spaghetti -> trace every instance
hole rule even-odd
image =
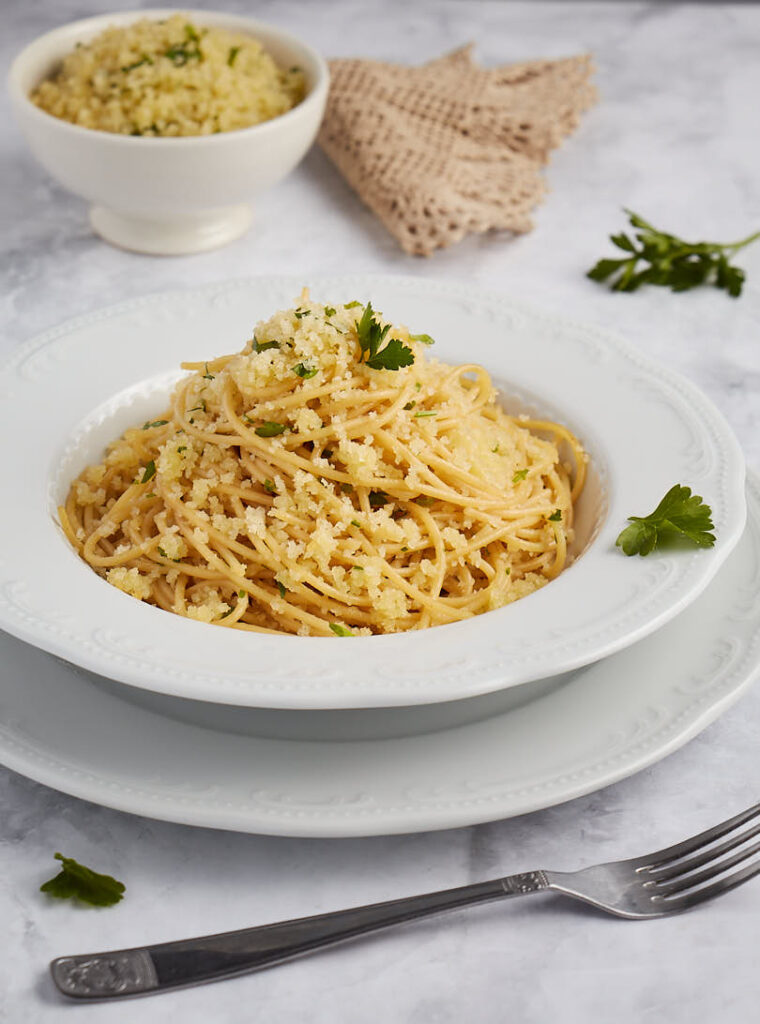
[[[176,387],[168,412],[112,442],[102,462],[86,469],[72,485],[59,517],[68,538],[84,560],[110,583],[137,598],[179,615],[244,630],[309,635],[364,635],[418,629],[468,618],[525,596],[556,576],[567,562],[575,501],[583,486],[587,458],[575,436],[558,423],[509,416],[499,407],[488,373],[478,365],[451,366],[428,357],[426,346],[433,339],[381,323],[370,308],[355,302],[337,308],[314,303],[304,291],[298,307],[280,312],[258,325],[242,352],[182,367],[191,371]]]

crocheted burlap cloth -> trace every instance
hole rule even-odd
[[[592,68],[590,56],[528,62],[489,69],[476,66],[469,45],[419,68],[363,60],[339,59],[330,61],[331,87],[326,115],[319,136],[320,144],[350,184],[409,253],[425,255],[456,242],[469,233],[500,229],[522,234],[533,228],[530,212],[546,191],[541,171],[552,149],[577,127],[580,113],[594,103],[597,94],[590,82]]]

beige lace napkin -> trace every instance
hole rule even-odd
[[[364,60],[340,59],[329,61],[332,81],[326,114],[318,141],[349,183],[409,253],[425,255],[456,242],[469,233],[500,229],[522,234],[533,228],[530,213],[546,191],[541,171],[552,149],[577,127],[580,113],[594,103],[596,93],[590,82],[592,67],[590,57],[532,61],[489,69],[480,68],[473,60],[470,45],[418,68]]]

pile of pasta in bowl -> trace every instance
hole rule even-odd
[[[572,536],[574,504],[583,487],[587,455],[564,425],[505,413],[487,372],[477,364],[451,365],[431,357],[432,338],[386,321],[369,303],[355,301],[333,306],[316,302],[304,290],[297,305],[260,322],[240,352],[182,366],[189,372],[175,388],[169,409],[114,440],[101,462],[87,467],[73,483],[59,515],[67,537],[85,561],[107,581],[133,597],[188,618],[243,630],[315,636],[359,636],[415,630],[460,620],[501,607],[538,589],[563,570]]]

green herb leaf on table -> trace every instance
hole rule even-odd
[[[676,236],[659,231],[638,215],[626,209],[630,224],[635,230],[635,242],[625,233],[610,235],[611,242],[628,255],[618,259],[607,258],[599,260],[587,273],[588,278],[598,282],[610,281],[611,290],[629,292],[638,289],[643,283],[668,287],[677,292],[687,290],[702,284],[711,284],[736,298],[740,295],[745,278],[744,271],[730,263],[738,251],[760,238],[759,231],[736,243],[686,242]]]
[[[63,864],[60,873],[41,885],[39,890],[53,897],[62,899],[72,898],[93,906],[110,906],[119,902],[123,897],[125,890],[124,884],[108,875],[98,873],[57,852],[53,856]]]
[[[713,533],[712,510],[699,495],[693,495],[689,487],[676,484],[669,490],[652,513],[643,517],[629,516],[629,525],[619,535],[616,541],[626,555],[647,555],[665,539],[678,537],[684,539],[698,547],[711,548],[716,541]]]
[[[371,303],[367,303],[363,313],[356,326],[357,334],[363,359],[367,366],[374,369],[396,370],[414,363],[414,353],[398,339],[390,339],[383,349],[381,346],[390,329],[390,325],[381,325],[375,318]]]

